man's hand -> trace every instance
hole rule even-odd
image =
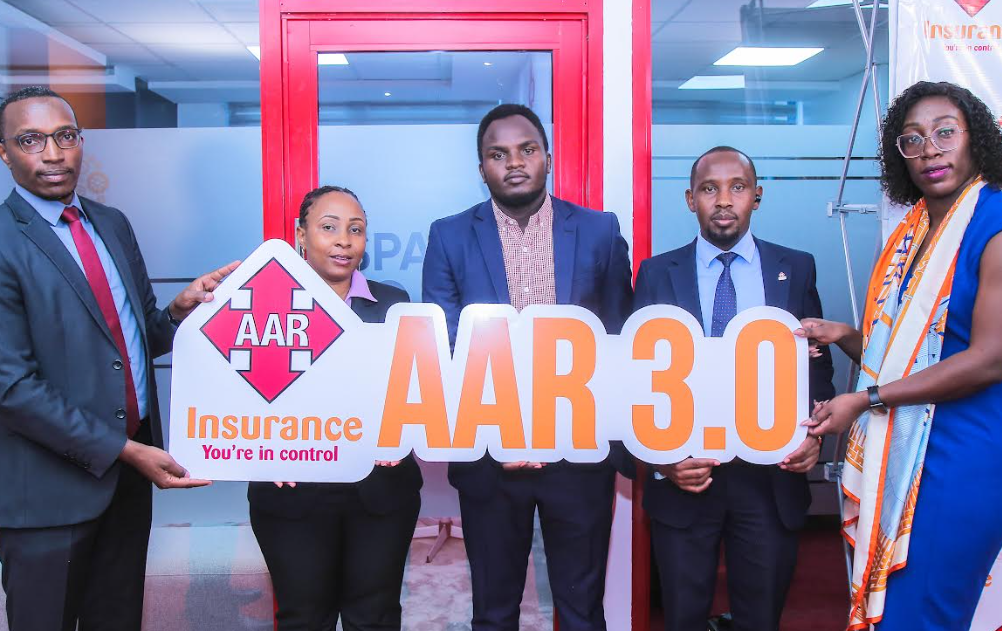
[[[198,304],[213,301],[212,293],[224,279],[240,265],[241,261],[234,261],[227,265],[194,280],[190,285],[180,292],[168,306],[171,316],[178,321],[183,321]]]
[[[212,481],[190,478],[188,471],[182,467],[166,452],[158,448],[146,445],[129,439],[120,455],[119,459],[131,466],[160,489],[177,488],[190,488],[210,485]]]
[[[712,483],[712,469],[720,464],[719,460],[703,458],[689,458],[679,463],[671,465],[661,465],[656,467],[657,471],[666,477],[682,490],[692,493],[703,493]]]
[[[544,467],[546,463],[522,461],[517,462],[502,463],[503,470],[508,471],[527,469],[540,469]]]
[[[795,451],[786,456],[779,466],[782,470],[798,473],[806,473],[818,462],[821,448],[821,442],[817,437],[808,436]]]
[[[279,488],[282,488],[283,486],[287,486],[290,488],[295,488],[297,484],[296,482],[277,482],[277,481],[273,483]]]

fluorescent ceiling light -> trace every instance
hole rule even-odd
[[[708,90],[731,89],[741,89],[745,88],[745,75],[712,75],[710,76],[695,76],[684,82],[678,89],[683,90]]]
[[[822,52],[824,48],[762,47],[746,47],[742,46],[736,48],[713,64],[717,66],[794,66]]]
[[[805,8],[822,8],[842,6],[852,6],[852,0],[816,0]],[[870,7],[874,4],[873,0],[864,0],[860,2],[862,7]],[[885,3],[880,3],[878,8],[888,8],[889,5]]]
[[[344,53],[318,53],[318,65],[350,65]]]
[[[350,65],[344,53],[318,53],[318,65]],[[247,50],[259,60],[260,60],[260,46],[246,46]]]

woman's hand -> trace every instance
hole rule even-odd
[[[295,488],[297,484],[296,482],[277,482],[277,481],[273,483],[279,488],[283,488],[282,487],[287,485],[290,488]]]
[[[806,338],[809,342],[809,354],[811,358],[821,356],[821,347],[832,344],[838,345],[841,350],[855,362],[859,363],[862,352],[862,334],[853,327],[847,324],[816,318],[803,318],[801,322],[801,328],[794,331],[795,335]]]
[[[398,466],[401,462],[401,460],[391,461],[385,461],[379,460],[375,461],[375,465],[381,467],[390,467],[390,468]]]
[[[839,434],[848,430],[854,421],[865,411],[869,408],[869,400],[866,392],[854,392],[840,395],[820,405],[812,417],[801,424],[809,428],[808,432],[812,436],[820,436],[826,434]]]

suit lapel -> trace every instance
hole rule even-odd
[[[701,325],[703,321],[696,270],[697,263],[695,241],[679,250],[679,255],[674,259],[668,269],[669,275],[674,291],[676,304],[691,314]]]
[[[56,235],[51,226],[24,200],[14,191],[5,202],[12,208],[18,220],[19,227],[26,237],[36,245],[46,257],[50,259],[83,303],[99,327],[114,344],[113,338],[84,273],[61,240]]]
[[[356,297],[352,298],[351,307],[352,311],[358,316],[361,321],[368,323],[378,321],[378,319],[372,317],[378,303],[370,301],[364,298]]]
[[[788,310],[789,288],[792,269],[784,256],[769,243],[755,239],[756,244],[760,256],[765,298],[766,305]]]
[[[551,197],[553,210],[553,239],[554,273],[556,300],[557,304],[569,304],[571,300],[571,292],[575,259],[575,251],[577,223],[572,213],[571,207],[561,200]]]
[[[494,215],[491,201],[487,200],[480,205],[475,213],[474,227],[485,262],[497,295],[498,303],[509,303],[510,301],[502,249],[496,221]]]
[[[134,278],[130,261],[125,252],[121,242],[117,237],[102,209],[97,208],[94,204],[81,198],[81,202],[87,215],[111,256],[125,288],[135,317],[139,325],[140,330],[145,341],[146,335],[145,318],[142,312],[143,306],[137,285]]]

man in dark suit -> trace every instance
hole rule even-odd
[[[436,221],[431,226],[423,273],[423,301],[440,305],[445,311],[450,339],[454,345],[461,309],[475,303],[511,304],[520,310],[530,304],[578,304],[596,313],[610,333],[618,333],[629,313],[632,291],[627,247],[614,214],[592,211],[549,196],[545,187],[551,161],[545,131],[536,114],[521,105],[500,105],[481,120],[477,145],[481,174],[492,198],[459,214]],[[593,631],[606,629],[602,601],[612,516],[614,469],[608,462],[595,465],[520,463],[500,464],[487,457],[477,462],[449,465],[449,479],[459,492],[464,537],[472,574],[474,631],[516,631],[519,627],[519,611],[533,535],[534,511],[538,507],[554,604],[562,631]]]
[[[162,310],[158,307],[131,225],[121,212],[75,195],[82,159],[83,139],[70,104],[46,88],[30,87],[11,94],[0,106],[0,157],[10,169],[17,187],[0,207],[0,488],[0,559],[10,631],[68,630],[79,629],[140,630],[146,557],[151,521],[151,481],[161,488],[200,486],[209,482],[194,480],[164,451],[152,360],[170,350],[176,324],[201,302],[212,300],[211,292],[236,263],[197,279]]]
[[[737,460],[724,464],[712,459],[691,458],[674,465],[655,467],[645,486],[644,505],[652,520],[652,541],[661,581],[667,631],[705,631],[714,594],[720,543],[724,543],[729,596],[734,628],[743,631],[776,631],[796,563],[797,532],[804,524],[811,497],[805,473],[817,463],[821,444],[810,436],[778,466],[757,466]],[[816,287],[815,263],[811,255],[754,238],[750,231],[751,216],[763,196],[752,160],[731,147],[715,147],[695,161],[685,200],[699,222],[700,232],[693,243],[643,262],[637,277],[635,303],[637,309],[653,304],[671,304],[685,309],[703,324],[706,335],[721,336],[728,321],[742,309],[766,305],[781,308],[798,317],[820,317],[822,310]],[[816,401],[833,397],[831,354],[826,350],[810,362],[810,396]]]

